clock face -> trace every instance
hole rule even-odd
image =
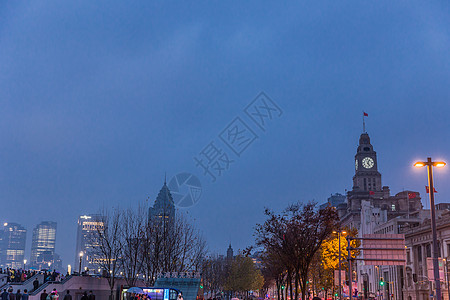
[[[358,168],[358,160],[355,160],[355,170],[359,169]]]
[[[373,167],[374,165],[374,161],[373,159],[369,157],[365,157],[362,161],[362,164],[364,168],[369,169]]]

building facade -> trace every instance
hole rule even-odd
[[[30,266],[40,270],[40,269],[51,268],[55,261],[55,253],[56,235],[57,223],[49,221],[43,221],[34,228],[33,232],[31,250],[30,262]]]
[[[98,247],[97,238],[97,232],[103,228],[104,224],[104,217],[100,215],[92,214],[94,215],[83,215],[78,218],[77,235],[77,239],[75,257],[75,262],[72,270],[78,272],[80,268],[82,272],[86,269],[93,270],[98,270],[98,266],[95,261],[94,255],[95,251],[95,247]]]
[[[360,238],[365,234],[379,233],[384,234],[401,233],[401,230],[414,224],[418,226],[423,207],[421,202],[420,193],[408,190],[392,195],[389,187],[382,184],[382,177],[379,171],[378,157],[367,132],[361,134],[354,158],[355,164],[355,170],[352,189],[347,192],[346,201],[336,201],[336,206],[343,227],[356,228]],[[406,274],[404,267],[394,266],[377,266],[365,265],[363,261],[357,261],[354,270],[353,279],[357,282],[356,287],[361,297],[366,298],[389,299],[403,300],[404,278]],[[380,285],[380,279],[384,279],[385,285]],[[363,251],[358,258],[364,258]]]
[[[0,266],[3,268],[12,268],[14,269],[23,268],[24,264],[24,260],[26,240],[26,235],[27,231],[22,225],[15,223],[4,223],[3,227],[0,232]]]
[[[432,299],[433,291],[435,288],[433,278],[429,277],[433,274],[433,267],[431,262],[432,252],[432,238],[430,214],[430,210],[424,210],[420,224],[416,226],[405,227],[401,233],[405,233],[407,261],[405,269],[405,280],[403,292],[405,300],[425,300]],[[441,266],[440,275],[442,298],[446,300],[450,299],[448,286],[449,280],[448,260],[450,259],[450,211],[447,209],[448,203],[436,205],[436,213],[437,217],[436,224],[438,244],[438,250]]]

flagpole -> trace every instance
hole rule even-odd
[[[365,116],[363,111],[363,133],[365,133],[366,132],[365,127]]]

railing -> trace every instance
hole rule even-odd
[[[73,275],[68,275],[70,276],[65,277],[65,279],[61,281],[48,281],[44,283],[37,289],[33,291],[30,295],[36,295],[46,288],[49,284],[63,284],[65,283],[73,277]]]

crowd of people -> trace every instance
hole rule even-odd
[[[18,283],[23,282],[35,275],[35,274],[39,272],[35,270],[28,270],[16,269],[8,268],[4,269],[0,268],[0,274],[3,274],[7,275],[7,281],[13,283]]]
[[[16,269],[8,268],[4,269],[0,268],[0,274],[4,274],[7,275],[7,282],[12,283],[20,283],[25,281],[37,274],[44,274],[44,282],[51,281],[61,281],[65,278],[63,275],[55,271],[44,270],[40,271],[34,270],[30,270]]]

